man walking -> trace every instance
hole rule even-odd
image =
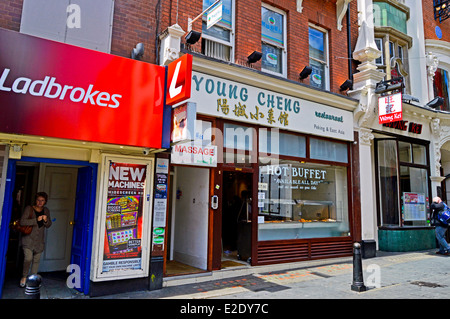
[[[439,245],[439,250],[435,253],[445,255],[450,255],[450,246],[447,242],[445,238],[445,234],[449,225],[443,223],[438,219],[439,213],[445,209],[445,206],[443,202],[440,197],[434,197],[431,206],[431,225],[435,227],[436,238],[437,238]]]

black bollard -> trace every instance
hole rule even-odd
[[[25,294],[27,295],[29,299],[40,299],[40,291],[42,279],[40,275],[34,274],[29,276],[28,275],[26,282]]]
[[[353,248],[353,282],[351,286],[351,290],[355,291],[360,292],[366,291],[366,286],[364,285],[363,276],[362,262],[361,249],[361,245],[358,243],[354,243]]]

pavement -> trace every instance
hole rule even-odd
[[[446,299],[450,294],[450,256],[437,255],[434,250],[396,253],[377,251],[377,257],[362,259],[363,272],[362,272],[365,291],[360,292],[350,289],[354,282],[353,257],[335,258],[265,266],[252,266],[246,265],[200,274],[164,278],[162,289],[151,291],[138,291],[92,298],[66,287],[64,276],[53,275],[54,277],[43,274],[43,284],[41,288],[41,299],[108,300],[115,302],[119,300],[158,300],[158,302],[172,300],[176,306],[174,310],[182,312],[181,304],[192,306],[200,302],[206,302],[214,300],[221,305],[224,301],[242,303],[248,299],[253,306],[255,301],[272,303],[276,300],[289,300],[294,303],[298,300],[312,299],[321,300],[345,299],[349,300],[378,299],[388,300],[409,299],[420,299],[429,300]],[[12,284],[6,281],[3,292],[3,299],[27,299],[23,289],[18,288],[16,283]],[[194,313],[200,308],[192,308],[190,314]],[[236,306],[235,311],[239,310]]]

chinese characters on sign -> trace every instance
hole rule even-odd
[[[379,124],[381,124],[398,121],[402,120],[402,93],[395,94],[381,97],[380,96],[378,105],[379,111]]]
[[[197,113],[253,124],[272,127],[344,140],[353,141],[353,116],[352,112],[297,97],[226,79],[193,71],[192,78],[192,94],[189,101],[197,104]]]

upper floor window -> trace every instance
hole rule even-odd
[[[310,65],[312,68],[312,72],[310,76],[310,85],[322,89],[328,89],[329,85],[328,48],[328,35],[326,31],[320,28],[309,26],[309,51]]]
[[[448,71],[440,68],[438,68],[435,74],[434,81],[434,92],[435,96],[439,96],[444,98],[444,104],[440,106],[440,108],[438,109],[445,111],[450,112],[449,99],[450,98],[449,91],[450,93],[449,73]]]
[[[374,15],[374,25],[381,27],[391,27],[407,35],[407,27],[408,11],[405,12],[402,4],[398,3],[398,1],[388,0],[383,1],[373,1]]]
[[[285,76],[287,71],[286,54],[286,16],[284,12],[264,5],[261,12],[262,22],[261,21],[262,51],[262,70],[273,74]]]
[[[206,14],[204,15],[202,25],[202,54],[218,59],[230,62],[234,60],[233,50],[234,38],[233,36],[234,32],[234,0],[222,0],[222,19],[213,26],[207,29]],[[215,0],[203,0],[203,10],[205,10],[217,1]]]

